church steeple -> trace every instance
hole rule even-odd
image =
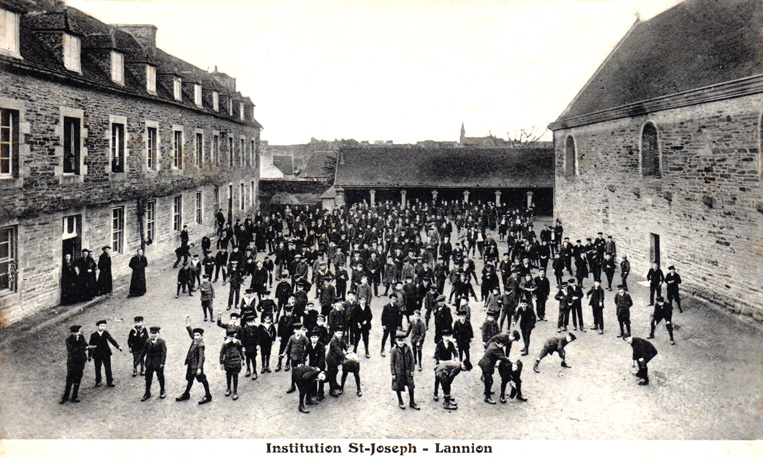
[[[463,146],[465,143],[465,139],[466,137],[465,132],[465,128],[463,120],[461,126],[460,135],[459,144]]]

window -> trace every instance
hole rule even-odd
[[[240,183],[240,209],[243,211],[245,208],[245,187],[244,183]]]
[[[182,227],[182,195],[174,196],[173,203],[173,231],[180,231]]]
[[[214,198],[215,208],[218,209],[220,208],[220,198],[219,187],[215,187],[214,190]]]
[[[146,236],[148,241],[153,241],[155,238],[155,228],[156,206],[156,201],[154,200],[147,201],[145,214],[146,220]]]
[[[219,92],[213,90],[212,95],[212,100],[213,110],[217,112],[218,110],[219,112]]]
[[[2,9],[0,9],[0,51],[6,51],[12,54],[19,55],[19,14]]]
[[[111,51],[111,79],[115,82],[124,85],[124,57],[122,53],[114,51]]]
[[[16,227],[4,227],[0,229],[0,292],[12,292],[16,291],[17,255],[16,250]]]
[[[147,139],[146,143],[147,145],[147,165],[148,169],[153,170],[157,170],[158,158],[158,129],[155,127],[147,127],[146,135]]]
[[[182,169],[183,163],[183,132],[179,130],[173,130],[173,167],[175,168]]]
[[[252,206],[254,205],[255,194],[256,190],[256,182],[252,180],[251,185],[250,194],[249,205]]]
[[[256,145],[255,140],[252,139],[250,143],[251,143],[250,148],[250,165],[255,167],[256,163],[256,153],[255,155],[256,149]]]
[[[173,95],[175,100],[180,101],[182,100],[182,79],[179,77],[174,77],[173,84]]]
[[[124,207],[117,207],[112,210],[112,248],[115,253],[124,253]]]
[[[571,135],[567,137],[565,145],[564,168],[564,173],[565,177],[570,178],[578,175],[578,167],[576,150],[575,141]]]
[[[229,135],[228,138],[228,144],[229,162],[229,166],[232,167],[234,166],[234,147],[233,136]]]
[[[196,106],[201,107],[202,105],[202,86],[199,84],[194,84],[194,102]]]
[[[244,159],[246,147],[245,140],[246,139],[242,138],[240,139],[239,160],[239,165],[243,166],[245,158]]]
[[[125,135],[124,124],[118,123],[112,123],[111,128],[111,153],[112,173],[124,173],[125,153]]]
[[[239,106],[240,110],[240,120],[245,120],[245,106],[243,102],[240,102]]]
[[[81,119],[70,117],[64,117],[64,134],[63,157],[63,172],[71,174],[80,174],[80,127]]]
[[[80,38],[69,34],[63,34],[63,49],[64,65],[66,69],[79,73],[81,73],[80,44]]]
[[[11,178],[18,175],[19,149],[19,112],[15,110],[0,109],[0,178]]]
[[[146,65],[146,88],[148,92],[152,94],[156,94],[156,67],[150,65]]]
[[[198,224],[202,224],[203,220],[203,213],[202,196],[202,192],[197,192],[196,195],[196,223]]]
[[[228,113],[231,117],[233,114],[233,101],[232,97],[228,97]]]
[[[219,135],[215,134],[213,135],[212,156],[211,161],[213,166],[217,166],[219,158],[220,146],[220,139]]]
[[[200,169],[203,165],[203,134],[198,132],[197,132],[195,136],[196,140],[195,142],[196,156],[196,164]]]
[[[660,163],[660,159],[657,129],[653,123],[649,122],[643,128],[641,138],[641,172],[644,177],[650,176],[658,178],[661,176]]]

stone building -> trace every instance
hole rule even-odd
[[[759,282],[763,271],[763,161],[761,157],[763,98],[763,60],[760,56],[763,39],[763,3],[758,0],[688,0],[645,22],[637,21],[551,127],[554,133],[556,168],[554,211],[573,240],[600,231],[612,234],[618,243],[618,254],[627,254],[636,272],[646,274],[650,261],[659,261],[663,269],[674,264],[682,276],[685,289],[700,297],[759,320],[763,319],[763,296]]]
[[[518,207],[534,204],[538,213],[551,215],[553,205],[553,148],[529,145],[524,147],[494,148],[475,147],[445,148],[423,148],[414,146],[342,148],[338,151],[334,192],[335,205],[347,205],[364,200],[372,203],[398,199],[404,206],[408,200],[416,199],[426,201],[455,200],[493,202]],[[324,202],[324,206],[331,207],[332,203]]]
[[[79,257],[81,248],[91,248],[96,259],[104,245],[111,245],[114,278],[127,274],[127,263],[138,247],[145,246],[150,265],[167,256],[179,245],[179,232],[186,223],[192,240],[214,231],[214,215],[219,207],[234,217],[247,214],[256,205],[260,124],[254,119],[253,102],[236,91],[235,79],[220,72],[208,73],[155,47],[156,27],[149,25],[107,25],[80,11],[49,0],[15,2],[0,0],[0,231],[0,323],[8,324],[36,311],[59,304],[62,259],[67,252]]]

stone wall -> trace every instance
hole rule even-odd
[[[660,235],[662,269],[675,265],[684,282],[683,289],[736,312],[763,320],[763,297],[759,280],[763,271],[763,191],[760,175],[760,126],[763,95],[753,95],[562,130],[554,131],[556,159],[555,216],[563,222],[566,234],[572,239],[593,236],[599,231],[613,235],[618,245],[618,255],[627,254],[636,273],[645,275],[649,267],[651,234]],[[650,121],[657,126],[662,174],[660,178],[642,176],[640,170],[641,128]],[[578,176],[565,177],[565,147],[568,135],[573,135],[578,163]]]
[[[170,102],[126,95],[51,78],[0,71],[0,107],[19,112],[20,164],[18,178],[0,181],[0,227],[15,227],[18,270],[15,290],[0,290],[0,325],[12,323],[41,309],[57,305],[60,300],[60,281],[62,258],[62,226],[64,216],[80,215],[82,223],[81,246],[91,248],[96,261],[103,245],[112,245],[112,208],[125,207],[125,246],[122,253],[112,253],[115,282],[129,274],[127,264],[141,241],[137,214],[138,200],[154,200],[156,204],[156,237],[146,251],[149,261],[165,256],[172,256],[180,235],[172,226],[174,196],[183,194],[183,221],[188,224],[192,241],[214,231],[214,216],[219,205],[227,215],[228,185],[233,184],[233,218],[254,214],[257,198],[260,131],[253,123],[242,123]],[[74,176],[62,174],[63,129],[61,125],[64,116],[81,117],[82,173]],[[110,121],[124,120],[126,133],[125,173],[110,173]],[[159,170],[146,170],[146,122],[156,123],[159,136]],[[183,169],[171,167],[173,128],[183,128]],[[221,134],[218,167],[210,164],[213,133]],[[196,165],[196,131],[203,134],[203,158],[201,168]],[[195,221],[197,191],[203,192],[201,225]],[[229,166],[228,134],[234,139],[234,166]],[[240,137],[245,136],[245,155],[241,154]],[[242,210],[240,186],[243,182],[245,192]],[[254,141],[254,162],[250,153]]]

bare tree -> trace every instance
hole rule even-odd
[[[508,140],[512,145],[525,145],[538,142],[545,131],[534,126],[527,128],[521,128],[512,132],[507,132]]]

